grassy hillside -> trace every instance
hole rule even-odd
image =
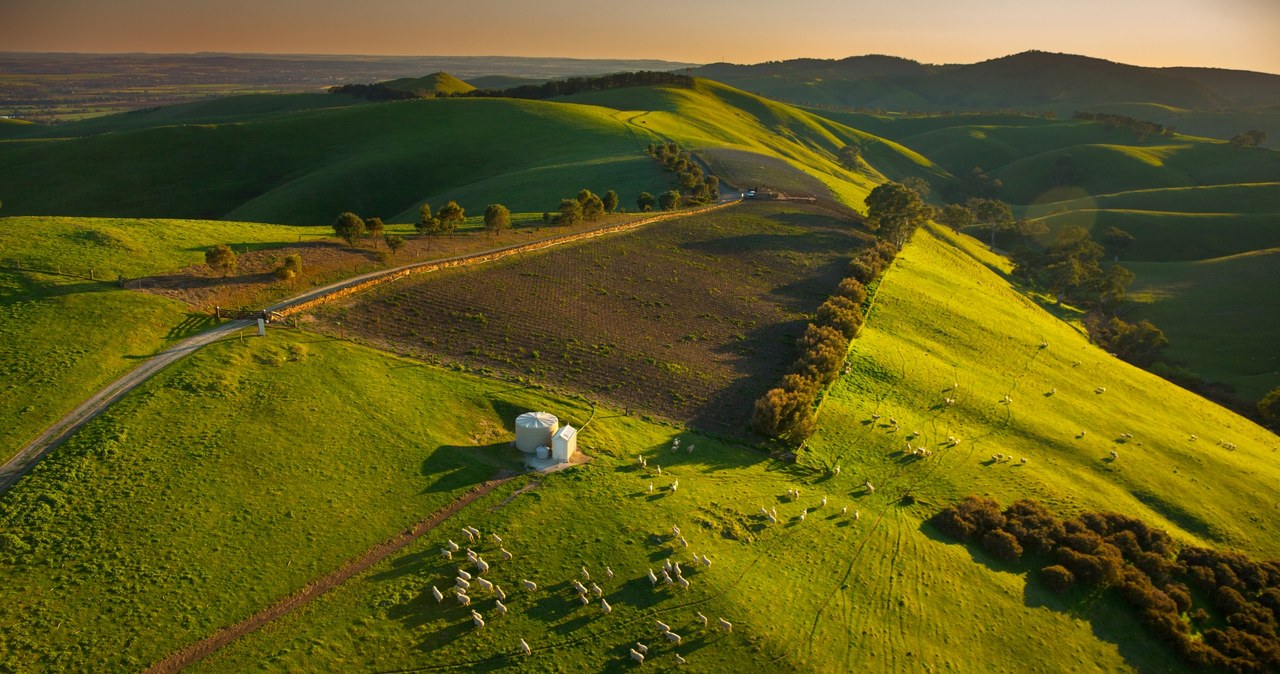
[[[1125,313],[1130,320],[1146,318],[1162,328],[1172,343],[1168,353],[1205,379],[1231,384],[1245,400],[1257,400],[1280,383],[1280,296],[1274,289],[1280,286],[1280,248],[1271,248],[1226,257],[1182,262],[1145,262],[1125,263],[1138,275]]]
[[[475,90],[476,87],[445,72],[437,72],[426,76],[415,78],[403,78],[391,80],[381,83],[388,88],[412,92],[422,95],[454,94],[465,93]]]
[[[510,180],[465,206],[473,211],[498,200],[516,211],[545,211],[586,184],[628,195],[662,189],[669,181],[642,153],[649,136],[618,121],[602,109],[533,101],[490,99],[434,99],[296,112],[243,123],[171,126],[69,139],[0,142],[0,183],[6,184],[6,212],[220,218],[304,224],[328,223],[343,209],[386,218],[413,208],[421,199],[519,172],[546,167],[555,182]],[[72,162],[95,174],[92,181],[81,180],[61,169]],[[614,184],[596,185],[593,169],[602,162],[614,172],[605,174]],[[199,190],[173,189],[178,186],[200,185]]]

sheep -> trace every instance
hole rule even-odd
[[[608,602],[602,597],[600,604],[602,613],[606,615],[611,613],[612,609]]]
[[[462,592],[458,592],[456,595],[457,601],[463,606],[470,606],[471,601],[469,596]]]
[[[593,582],[590,587],[591,591],[598,597],[603,596],[603,591],[597,584]]]
[[[768,515],[768,518],[771,524],[777,524],[778,521],[776,516],[772,513]]]
[[[443,594],[433,585],[431,588],[432,594],[438,604],[442,602],[443,598]]]
[[[707,617],[699,612],[697,612],[695,618],[699,623],[705,627],[707,625],[708,621]]]
[[[459,546],[451,540],[448,540],[446,546],[451,552],[456,552],[459,550]]]
[[[770,514],[776,519],[777,515],[776,507],[771,507],[770,510]]]
[[[656,585],[658,579],[657,578],[652,569],[648,569],[648,577],[651,582],[651,585]]]
[[[610,579],[614,578],[614,573],[610,567],[606,565],[606,576]]]
[[[465,589],[470,587],[470,583],[466,580],[461,577],[455,578],[455,586],[461,588]]]
[[[1043,341],[1040,344],[1039,348],[1041,349],[1045,349],[1049,346],[1047,342]]]
[[[659,634],[662,634],[670,631],[670,627],[666,624],[659,620],[655,620],[657,629]]]
[[[490,567],[488,563],[481,558],[477,556],[475,563],[479,574],[482,574],[488,571]]]
[[[645,460],[641,455],[637,455],[636,460],[637,465],[640,466],[644,466],[645,462]]]
[[[695,448],[695,445],[691,444],[687,446],[687,454],[692,454]]]
[[[571,587],[579,594],[583,594],[587,591],[585,587],[578,581],[575,579],[571,581]]]
[[[820,507],[824,507],[828,504],[828,499],[825,495],[821,500]]]
[[[643,654],[648,654],[648,647],[644,644],[640,642],[636,642],[636,648],[633,650],[637,650]]]
[[[961,438],[956,437],[952,442],[952,447],[957,446],[961,444]]]
[[[842,468],[840,464],[837,464],[834,469],[834,474],[838,477],[841,473]]]
[[[524,655],[531,655],[532,650],[528,643],[524,639],[520,639],[520,646],[521,650]]]
[[[1115,450],[1111,450],[1110,453],[1110,458],[1113,460],[1118,459],[1118,454]]]
[[[867,489],[868,493],[874,493],[875,489],[874,485],[869,480],[865,481],[863,486]]]
[[[890,417],[889,421],[891,425],[896,426],[898,425],[898,421],[894,417]]]
[[[854,519],[855,521],[860,520],[860,511],[856,510],[855,509],[854,515]]]
[[[476,585],[480,587],[483,591],[492,591],[493,587],[494,587],[493,583],[483,578],[477,578],[475,581]]]
[[[681,531],[677,525],[673,525],[672,528],[672,536],[677,537],[681,535]]]
[[[1051,396],[1056,395],[1056,387],[1052,388],[1051,388],[1047,395]]]
[[[441,556],[446,560],[452,560],[452,552],[447,548],[441,548]]]
[[[663,569],[668,572],[672,570],[672,564],[670,558],[664,560]]]
[[[679,481],[675,480],[670,486],[669,490],[673,493],[677,491],[679,485]]]
[[[683,589],[685,590],[689,589],[690,584],[688,580],[682,577],[678,577],[675,582]]]
[[[681,656],[677,653],[674,656],[678,665],[682,665],[686,664],[686,659]]]
[[[768,518],[769,512],[765,507],[761,506],[760,509],[762,515]]]
[[[799,516],[800,521],[805,521],[805,520],[807,516],[807,510],[803,511],[802,512]]]
[[[462,531],[467,537],[469,542],[475,543],[475,538],[467,528],[463,528]]]
[[[669,573],[665,569],[661,573],[663,578],[664,584],[670,585],[674,583]]]
[[[525,589],[530,592],[537,592],[537,586],[534,582],[527,579],[522,579],[521,583],[524,588]]]
[[[657,474],[661,475],[662,474],[662,470],[660,465],[656,465],[656,470]]]
[[[584,594],[578,595],[578,597],[582,605],[586,605],[590,603],[590,599]]]
[[[881,415],[874,413],[870,417],[874,420],[879,420],[881,417]]]
[[[648,493],[651,494],[654,492],[654,486],[652,482],[648,484]]]
[[[584,580],[590,580],[590,575],[588,570],[584,565],[581,569],[581,573]]]
[[[1105,393],[1106,389],[1107,388],[1099,386],[1095,390],[1095,394],[1100,394]]]
[[[681,543],[682,547],[687,548],[688,546],[688,542],[685,537],[681,536],[679,539],[680,543]]]
[[[493,591],[495,598],[501,601],[506,599],[506,595],[499,586],[495,583],[493,586]]]
[[[673,571],[676,576],[682,576],[682,570],[680,567],[678,561],[671,566]]]
[[[472,617],[473,623],[475,627],[482,628],[485,626],[485,622],[482,617],[478,614],[473,613]]]
[[[841,516],[843,516],[847,515],[848,507],[847,505],[842,507],[841,512]]]
[[[470,526],[465,527],[478,539],[481,538],[481,534],[480,530]]]
[[[512,553],[511,553],[504,548],[500,548],[499,550],[503,560],[510,561],[513,557]]]
[[[669,631],[664,633],[668,640],[676,645],[681,645],[682,638],[676,633]]]
[[[1072,363],[1071,367],[1074,367],[1072,368],[1079,366],[1081,363],[1081,361],[1077,360]]]
[[[503,543],[503,539],[496,533],[491,533],[491,540],[496,544],[500,545]]]
[[[950,406],[954,405],[955,401],[955,399],[950,397],[946,397],[945,399],[944,397],[944,403],[946,406]]]
[[[727,632],[732,632],[733,624],[722,617],[718,618],[718,626],[723,630]]]
[[[473,563],[478,558],[478,554],[474,552],[471,548],[468,547],[465,553],[467,560]]]
[[[708,568],[713,564],[707,555],[703,555],[701,560],[703,565]]]
[[[1197,439],[1197,435],[1193,434],[1191,434],[1189,438],[1190,441],[1196,441]]]
[[[507,612],[507,608],[500,599],[495,602],[495,610],[498,615],[502,615],[504,616]]]
[[[1028,459],[1024,457],[1023,456],[1020,460],[1020,464],[1024,465],[1028,464]]]
[[[630,654],[631,658],[637,662],[642,665],[644,661],[645,656],[641,653],[636,651],[635,649],[631,649]]]

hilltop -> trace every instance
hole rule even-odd
[[[386,88],[410,92],[423,96],[445,95],[463,93],[474,91],[476,87],[445,72],[437,72],[426,76],[415,78],[403,78],[386,81],[380,84]]]

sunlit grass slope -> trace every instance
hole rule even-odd
[[[221,218],[301,224],[325,224],[345,209],[386,218],[407,210],[429,195],[445,195],[485,180],[542,167],[573,167],[577,170],[551,171],[548,181],[510,180],[462,205],[474,211],[492,202],[504,203],[514,211],[542,211],[554,207],[561,198],[589,184],[600,191],[612,188],[624,196],[666,187],[670,179],[641,152],[650,139],[643,131],[613,118],[611,111],[590,107],[524,100],[440,98],[297,112],[252,122],[171,126],[69,139],[0,142],[0,184],[6,185],[5,208],[10,213],[38,213]],[[592,172],[601,164],[615,170],[606,176],[616,184],[598,185]],[[618,171],[610,159],[623,160],[626,170]]]
[[[13,268],[15,258],[25,267],[85,274],[92,268],[98,278],[136,277],[201,263],[206,246],[227,242],[239,248],[296,242],[300,236],[310,238],[319,235],[296,227],[227,222],[114,220],[93,218],[15,217],[0,219],[0,262],[8,268],[0,273],[0,416],[0,453],[5,459],[93,392],[170,342],[207,326],[207,317],[187,313],[189,308],[177,301],[120,289],[115,285],[78,278],[19,271]]]
[[[731,150],[746,151],[778,159],[822,182],[836,197],[850,207],[861,209],[864,196],[885,179],[901,179],[914,175],[945,181],[949,176],[926,157],[895,143],[783,103],[773,102],[713,81],[698,79],[694,87],[636,87],[576,95],[563,99],[617,109],[619,118],[640,129],[697,150]],[[837,163],[837,151],[851,142],[862,146],[865,165],[859,171],[849,171]],[[733,158],[729,155],[727,168],[733,173]],[[741,171],[744,176],[752,172],[748,169]]]
[[[1125,314],[1131,320],[1145,318],[1160,326],[1171,341],[1169,355],[1206,379],[1231,384],[1245,400],[1257,400],[1280,384],[1280,292],[1280,247],[1225,257],[1185,262],[1143,262],[1125,263],[1137,276]]]

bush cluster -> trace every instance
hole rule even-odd
[[[862,307],[867,298],[866,284],[878,278],[893,260],[898,248],[891,243],[881,240],[861,252],[849,265],[849,276],[843,279],[834,294],[818,307],[814,320],[796,342],[798,356],[781,383],[756,401],[753,411],[753,426],[759,432],[791,444],[798,444],[808,438],[816,427],[815,407],[819,392],[839,376],[851,342],[861,328],[864,318]]]
[[[650,143],[645,152],[662,163],[665,170],[676,174],[675,187],[672,192],[676,196],[674,208],[682,203],[695,205],[711,203],[719,197],[719,178],[712,174],[705,174],[702,165],[690,152],[683,150],[675,143]],[[670,210],[666,204],[662,208]]]
[[[1256,562],[1240,554],[1189,546],[1179,549],[1168,534],[1141,521],[1115,513],[1089,513],[1062,522],[1036,501],[1022,499],[1003,510],[995,500],[971,495],[959,503],[937,513],[930,522],[942,532],[958,540],[976,543],[996,558],[1011,563],[1033,556],[1041,567],[1038,575],[1048,588],[1060,593],[1074,589],[1114,591],[1137,612],[1142,624],[1189,665],[1217,668],[1244,673],[1276,671],[1280,666],[1280,561]],[[1196,606],[1197,595],[1207,606]],[[1206,623],[1216,617],[1215,627]]]

